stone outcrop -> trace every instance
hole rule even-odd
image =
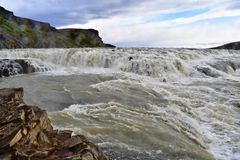
[[[214,70],[209,69],[211,68],[205,67],[198,67],[200,66],[196,67],[197,71],[198,71],[202,73],[207,76],[216,78],[222,76]]]
[[[227,49],[236,50],[240,50],[240,42],[234,42],[232,43],[224,44],[224,45],[212,48],[210,49]]]
[[[43,66],[37,66],[33,64],[31,59],[0,59],[0,78],[3,77],[8,77],[13,75],[22,74],[26,74],[36,72],[44,71],[48,71],[48,68],[47,68]]]
[[[6,49],[15,48],[67,48],[90,47],[114,47],[113,45],[105,44],[99,35],[97,30],[91,29],[59,29],[59,30],[47,23],[42,22],[20,17],[15,16],[13,12],[7,10],[0,6],[0,48],[8,48]]]
[[[16,88],[14,89],[0,89],[0,159],[9,160],[20,160],[31,159],[35,160],[39,159],[52,160],[57,160],[64,159],[68,160],[72,159],[85,160],[107,160],[107,157],[103,153],[97,146],[82,135],[77,135],[73,136],[72,131],[64,130],[54,130],[48,117],[46,111],[42,110],[35,106],[29,106],[24,103],[22,99],[23,95],[23,88]]]

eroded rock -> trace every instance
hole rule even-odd
[[[56,160],[65,159],[93,160],[107,160],[107,158],[99,148],[92,142],[88,140],[85,136],[81,135],[72,136],[72,131],[65,130],[67,131],[54,130],[48,117],[46,111],[42,110],[35,106],[29,106],[24,103],[22,99],[23,95],[23,89],[20,88],[16,89],[0,89],[0,155],[0,159],[4,159],[8,160],[13,159],[52,159]]]
[[[21,74],[25,74],[37,72],[41,72],[48,71],[49,69],[39,62],[32,59],[0,59],[0,77],[8,77],[14,75]]]

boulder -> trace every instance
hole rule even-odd
[[[199,67],[195,68],[198,69],[196,70],[202,73],[207,76],[216,78],[220,76],[221,76],[218,72],[207,67]]]

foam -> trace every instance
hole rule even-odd
[[[124,140],[125,133],[135,133],[135,136],[148,133],[148,127],[157,133],[165,129],[173,129],[176,133],[180,133],[198,145],[206,149],[215,156],[216,159],[239,159],[240,155],[239,148],[240,148],[239,111],[232,103],[240,101],[238,84],[240,80],[240,56],[239,51],[215,50],[162,49],[54,49],[27,49],[25,50],[4,50],[0,51],[0,58],[24,58],[33,62],[35,66],[42,66],[50,68],[50,71],[45,71],[39,75],[49,77],[70,76],[92,74],[90,75],[112,76],[112,79],[104,81],[99,81],[89,86],[89,92],[94,96],[109,99],[110,102],[90,104],[78,104],[72,105],[67,108],[52,115],[53,119],[57,119],[61,116],[70,119],[72,123],[67,128],[93,137],[94,133],[110,135],[114,138],[109,140],[107,145],[120,145],[124,148],[142,150],[137,141],[135,146],[130,144]],[[114,127],[117,126],[123,130],[120,134],[124,139],[118,141],[114,134],[118,133]],[[148,150],[148,154],[162,154],[161,150]],[[73,94],[66,86],[63,86],[63,91]],[[147,144],[155,140],[142,140]],[[66,127],[60,123],[57,127]],[[100,97],[105,94],[108,97]],[[94,123],[94,127],[88,126]],[[131,61],[128,57],[132,57]]]

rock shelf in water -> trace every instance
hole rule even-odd
[[[7,77],[19,74],[26,74],[30,73],[39,72],[48,71],[48,68],[46,67],[42,64],[34,64],[34,61],[30,59],[0,59],[0,77]]]
[[[64,130],[54,130],[48,117],[46,111],[42,110],[35,106],[30,106],[25,104],[22,99],[23,97],[23,88],[15,88],[13,89],[0,89],[0,159],[8,160],[15,159],[52,159],[56,160],[61,159],[94,160],[106,160],[108,159],[99,148],[99,147],[82,135],[78,135],[72,136],[72,131]]]

